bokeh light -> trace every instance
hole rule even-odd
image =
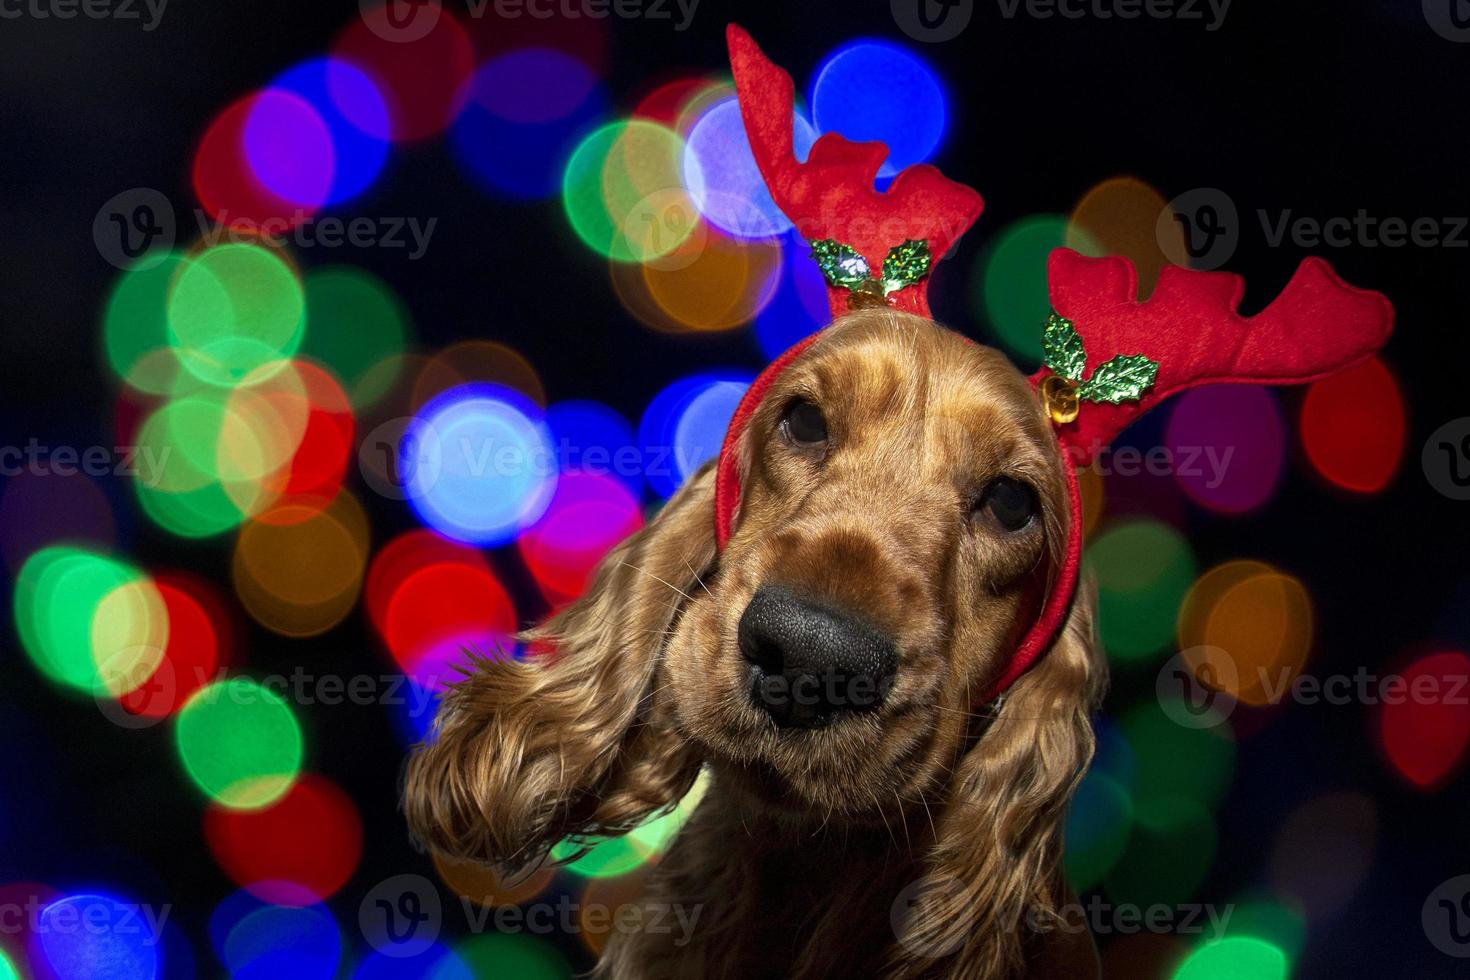
[[[341,933],[330,911],[323,905],[296,907],[261,905],[248,911],[230,927],[220,946],[219,955],[235,980],[328,980],[336,975],[343,951]]]
[[[369,570],[363,598],[374,628],[403,671],[428,690],[441,691],[460,676],[454,667],[466,665],[468,650],[489,657],[511,649],[518,619],[512,602],[480,552],[427,531],[414,531],[394,539],[376,555]]]
[[[1086,234],[1070,230],[1066,219],[1059,215],[1042,214],[1020,219],[1001,229],[980,254],[972,279],[975,313],[989,325],[991,339],[1016,358],[1022,370],[1028,371],[1040,364],[1042,328],[1052,310],[1047,275],[1047,260],[1053,250]],[[1077,249],[1088,255],[1100,254],[1094,243],[1078,241],[1086,246]]]
[[[1110,525],[1089,544],[1086,554],[1097,578],[1099,627],[1104,646],[1111,657],[1127,662],[1138,661],[1164,649],[1173,639],[1175,616],[1195,574],[1195,562],[1189,543],[1179,532],[1162,523],[1142,518]]]
[[[1242,702],[1262,707],[1287,690],[1305,665],[1311,650],[1314,617],[1310,598],[1301,582],[1261,562],[1232,560],[1210,569],[1193,584],[1178,611],[1177,638],[1187,664],[1201,682]]]
[[[1105,876],[1104,891],[1114,904],[1133,904],[1144,907],[1157,903],[1177,905],[1188,901],[1208,875],[1218,848],[1218,832],[1212,814],[1201,804],[1182,797],[1170,796],[1136,810],[1132,832],[1123,854]]]
[[[591,472],[570,471],[561,473],[547,513],[518,538],[517,546],[523,560],[547,599],[554,607],[565,604],[583,593],[597,564],[612,547],[643,525],[638,499],[623,483],[611,477]]]
[[[639,428],[639,443],[644,455],[644,473],[651,491],[665,498],[671,497],[702,464],[717,455],[735,408],[752,379],[750,375],[737,372],[708,372],[681,379],[666,387],[655,396],[643,414]]]
[[[1098,885],[1122,855],[1127,844],[1132,820],[1132,802],[1127,789],[1109,774],[1094,766],[1084,777],[1071,802],[1066,821],[1064,867],[1067,880],[1075,892],[1082,893]]]
[[[1284,422],[1275,395],[1267,388],[1243,385],[1208,386],[1184,393],[1176,402],[1169,417],[1164,443],[1171,455],[1171,472],[1179,485],[1195,504],[1226,514],[1247,513],[1264,505],[1274,494],[1284,468],[1286,444]]]
[[[301,200],[303,177],[310,185],[305,198],[323,205],[342,204],[367,190],[382,171],[387,157],[390,124],[387,105],[373,80],[354,64],[341,58],[324,57],[308,60],[281,73],[271,82],[270,91],[292,94],[312,109],[316,122],[326,129],[330,150],[330,180],[323,189],[316,186],[323,161],[308,159],[310,147],[282,130],[285,119],[264,113],[258,104],[245,129],[246,149],[262,182],[279,194],[293,200]],[[261,166],[262,158],[270,162],[270,173]]]
[[[119,698],[120,707],[129,714],[144,719],[166,718],[179,710],[192,694],[215,677],[219,669],[234,661],[234,641],[225,604],[210,585],[199,579],[177,574],[155,576],[155,584],[167,612],[168,634],[161,659],[152,673],[134,689]]]
[[[134,265],[120,273],[113,284],[104,305],[102,317],[102,343],[107,362],[117,376],[138,390],[158,394],[173,391],[182,367],[172,346],[168,323],[169,300],[176,278],[191,262],[181,252],[156,250],[146,254]]]
[[[0,555],[7,570],[15,576],[29,556],[49,545],[72,544],[101,553],[110,550],[117,540],[117,525],[111,502],[95,480],[82,473],[67,475],[22,472],[7,477],[0,493]]]
[[[897,45],[874,41],[861,41],[840,48],[825,60],[815,76],[810,99],[815,127],[822,133],[838,133],[853,142],[882,141],[890,151],[879,170],[879,176],[892,176],[910,165],[927,160],[934,153],[945,133],[948,113],[945,94],[935,74],[922,59]]]
[[[538,200],[550,197],[562,188],[562,174],[579,141],[602,122],[607,110],[607,97],[593,72],[580,61],[554,50],[517,51],[488,61],[477,70],[469,84],[469,102],[451,132],[451,145],[460,168],[491,192],[520,199]],[[507,70],[532,64],[538,76],[555,75],[544,99],[539,91],[534,99],[508,100],[504,85]],[[576,92],[583,95],[575,105],[570,104]]]
[[[1310,800],[1294,809],[1284,820],[1276,836],[1269,863],[1269,876],[1275,896],[1303,913],[1310,924],[1321,924],[1342,910],[1354,899],[1368,875],[1378,843],[1379,820],[1375,803],[1363,794],[1333,791]]]
[[[411,402],[416,411],[445,391],[469,383],[491,383],[515,390],[539,406],[544,405],[546,401],[543,385],[535,368],[522,354],[504,343],[486,340],[466,340],[444,347],[417,367],[412,386]]]
[[[770,304],[778,289],[783,258],[781,240],[741,241],[700,223],[693,234],[668,255],[637,265],[609,264],[614,289],[626,309],[641,322],[663,332],[718,331],[737,327],[756,317]]]
[[[572,975],[571,969],[563,957],[553,946],[531,935],[489,932],[466,940],[454,948],[455,955],[478,977],[511,976],[518,980],[568,980]]]
[[[435,869],[444,885],[463,899],[483,908],[490,908],[522,904],[541,894],[552,882],[555,876],[555,868],[548,866],[542,866],[507,880],[490,865],[472,861],[451,859],[436,853],[432,858]]]
[[[288,792],[300,770],[303,753],[302,731],[290,706],[275,692],[243,677],[214,682],[195,693],[178,713],[175,730],[176,747],[186,771],[201,791],[221,805],[238,809],[259,808],[270,804]]]
[[[1457,650],[1445,650],[1415,659],[1399,673],[1397,683],[1385,680],[1378,720],[1381,745],[1396,774],[1412,787],[1421,790],[1438,790],[1461,770],[1470,741],[1470,704],[1462,694],[1470,674],[1470,657]],[[1388,684],[1395,683],[1396,690],[1390,690]]]
[[[714,226],[737,238],[766,238],[789,231],[793,225],[774,202],[757,165],[746,134],[738,101],[732,97],[709,106],[690,130],[682,161],[683,182],[700,214]],[[804,161],[817,137],[816,131],[800,113],[793,113],[794,125],[793,152],[798,160]]]
[[[373,405],[389,389],[396,376],[400,357],[412,331],[408,312],[390,286],[371,274],[349,266],[336,265],[313,269],[304,279],[304,297],[308,330],[299,351],[329,367],[341,381],[354,407]]]
[[[541,408],[519,393],[498,384],[473,384],[450,389],[426,404],[405,437],[405,451],[415,459],[405,481],[411,502],[422,520],[442,533],[459,540],[484,545],[505,544],[544,514],[555,487],[555,458]]]
[[[1300,420],[1301,437],[1308,460],[1319,475],[1332,485],[1358,493],[1376,493],[1387,487],[1398,470],[1404,454],[1407,423],[1405,403],[1397,378],[1382,361],[1374,357],[1360,366],[1310,385],[1302,405]]]
[[[566,862],[565,870],[579,877],[596,879],[616,877],[631,872],[655,859],[665,851],[707,793],[711,778],[708,770],[703,770],[687,794],[668,812],[650,817],[626,835],[607,838],[568,838],[553,846],[550,857],[555,861]]]
[[[217,863],[234,882],[271,904],[298,906],[314,904],[332,897],[353,874],[361,857],[363,838],[361,821],[352,800],[335,784],[319,775],[307,774],[298,779],[282,797],[265,807],[249,810],[236,810],[217,805],[210,807],[204,814],[204,836]]]
[[[252,174],[267,191],[295,206],[317,211],[329,198],[337,169],[336,152],[331,133],[322,117],[309,102],[292,91],[268,87],[253,99],[242,132],[242,147]]]
[[[299,346],[305,327],[305,306],[301,285],[294,270],[272,249],[249,242],[226,242],[201,251],[177,270],[167,308],[168,336],[186,370],[209,384],[226,386],[238,384],[253,372],[291,356]]]
[[[583,243],[599,254],[619,262],[640,262],[666,255],[675,250],[695,229],[694,205],[684,197],[681,171],[685,142],[668,128],[647,120],[620,120],[600,127],[584,138],[568,160],[562,184],[563,205],[570,224]]]
[[[632,428],[627,419],[609,406],[591,400],[569,400],[551,405],[546,411],[546,420],[561,468],[579,470],[611,476],[625,483],[636,495],[642,487],[641,469],[642,457],[635,441]]]
[[[159,975],[160,961],[157,936],[151,923],[140,913],[138,903],[101,894],[88,893],[68,896],[49,903],[41,912],[35,940],[45,966],[58,980],[152,980]]]
[[[443,131],[462,111],[468,96],[468,82],[473,71],[473,48],[465,29],[456,18],[437,4],[414,8],[409,26],[397,22],[392,3],[364,8],[337,37],[332,53],[336,58],[359,67],[376,84],[387,110],[384,116],[353,106],[342,106],[351,122],[370,136],[395,142],[416,141]],[[419,17],[432,21],[422,30]]]
[[[1187,254],[1184,227],[1176,221],[1161,222],[1160,217],[1168,208],[1168,203],[1158,191],[1136,177],[1122,176],[1105,180],[1088,191],[1070,214],[1064,245],[1087,255],[1116,255],[1129,259],[1137,273],[1139,298],[1147,298],[1152,292],[1163,266]]]
[[[1172,800],[1183,799],[1212,809],[1224,798],[1234,772],[1235,744],[1228,724],[1193,728],[1178,725],[1165,706],[1155,701],[1144,701],[1123,715],[1120,727],[1133,752],[1135,768],[1133,799],[1139,816],[1161,809]]]
[[[366,565],[369,533],[365,514],[353,496],[344,489],[325,507],[315,500],[288,499],[266,511],[242,528],[236,542],[231,576],[242,605],[257,622],[282,635],[294,637],[317,636],[339,623],[355,605]]]
[[[1206,942],[1193,951],[1173,975],[1173,980],[1237,980],[1242,977],[1254,980],[1285,980],[1290,974],[1290,965],[1283,951],[1270,943],[1247,937],[1227,937]]]
[[[831,319],[827,288],[819,267],[810,259],[810,247],[793,231],[783,240],[784,262],[777,289],[769,303],[757,315],[754,327],[756,339],[763,353],[773,360],[799,341],[825,326]]]
[[[274,192],[260,179],[245,149],[247,131],[257,117],[257,106],[277,107],[276,118],[281,118],[280,107],[290,105],[300,117],[308,120],[316,114],[302,101],[284,92],[253,92],[228,105],[210,123],[196,147],[191,172],[194,195],[206,213],[221,226],[238,233],[259,234],[268,229],[285,231],[300,225],[314,215],[316,208]],[[312,152],[330,153],[330,135],[318,117],[313,127]],[[330,188],[331,170],[319,168],[316,177]],[[304,106],[311,115],[298,111]]]
[[[169,625],[165,602],[151,579],[135,568],[89,550],[65,546],[52,546],[35,553],[22,567],[16,581],[12,610],[21,643],[38,669],[51,680],[92,695],[122,696],[145,681],[156,669],[168,641]]]

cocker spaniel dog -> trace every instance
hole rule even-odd
[[[619,835],[677,802],[707,765],[713,785],[647,881],[644,901],[702,910],[691,942],[650,934],[614,937],[599,968],[606,977],[1093,976],[1097,969],[1089,935],[1059,925],[1061,832],[1067,802],[1093,752],[1090,717],[1106,682],[1089,589],[1081,589],[1052,648],[994,704],[978,702],[1006,665],[1056,571],[1067,513],[1062,466],[1051,426],[1031,386],[1005,357],[909,313],[874,307],[843,316],[776,377],[738,446],[744,488],[738,527],[717,555],[712,465],[691,480],[649,526],[607,555],[588,594],[524,638],[541,652],[522,659],[485,661],[444,699],[435,736],[410,762],[405,810],[415,833],[439,852],[514,868],[534,864],[567,835]]]

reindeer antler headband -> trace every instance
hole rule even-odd
[[[1389,339],[1394,311],[1385,296],[1343,283],[1323,259],[1306,258],[1281,294],[1261,313],[1247,319],[1237,312],[1245,282],[1234,274],[1165,267],[1149,301],[1138,302],[1136,270],[1123,257],[1089,258],[1058,248],[1047,262],[1053,316],[1042,326],[1045,366],[1030,379],[1055,428],[1068,485],[1069,513],[1064,559],[1036,623],[1027,632],[986,699],[999,695],[1043,653],[1065,619],[1076,589],[1081,557],[1081,509],[1075,467],[1088,465],[1129,423],[1174,393],[1213,383],[1294,384],[1316,381],[1372,356]],[[874,190],[876,171],[888,153],[883,143],[854,143],[833,132],[820,137],[803,165],[793,155],[794,86],[789,75],[768,61],[745,30],[730,24],[727,34],[732,68],[749,143],[773,199],[808,241],[827,281],[834,319],[858,305],[882,303],[928,317],[926,286],[934,264],[977,218],[984,204],[978,194],[927,165],[913,165],[899,174],[885,193]],[[738,445],[753,413],[780,372],[816,340],[814,334],[782,354],[753,382],[733,416],[721,451],[716,477],[716,541],[722,550],[732,533],[741,495]]]

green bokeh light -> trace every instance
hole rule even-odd
[[[661,221],[668,194],[679,192],[684,142],[671,130],[646,120],[611,122],[586,136],[570,157],[563,178],[563,206],[574,231],[585,244],[599,254],[620,262],[646,261],[670,253],[692,233],[697,223],[688,221],[680,234],[670,232],[652,237],[641,234],[644,221]]]
[[[19,980],[19,975],[16,969],[4,951],[0,949],[0,980]]]
[[[566,860],[583,848],[591,846],[588,852],[565,866],[566,870],[581,877],[594,878],[615,877],[635,870],[667,849],[707,793],[711,778],[708,770],[703,770],[690,789],[674,808],[664,813],[654,815],[624,836],[611,838],[569,838],[559,842],[552,848],[551,855],[554,860]]]
[[[1066,825],[1064,864],[1065,874],[1074,891],[1080,894],[1096,886],[1122,855],[1128,842],[1132,819],[1132,803],[1125,789],[1109,775],[1095,768],[1089,771],[1080,784],[1071,804]]]
[[[1285,953],[1277,947],[1262,940],[1245,937],[1228,937],[1206,943],[1194,950],[1175,972],[1172,980],[1285,980],[1289,973],[1289,962]]]
[[[1217,831],[1211,814],[1199,804],[1183,798],[1170,797],[1136,808],[1133,830],[1123,855],[1104,877],[1104,891],[1114,904],[1133,904],[1145,908],[1154,904],[1177,905],[1189,901],[1208,874],[1217,849]]]
[[[275,693],[247,679],[235,678],[212,684],[195,693],[180,711],[175,730],[177,748],[186,771],[204,793],[225,806],[238,809],[252,809],[266,806],[284,795],[300,771],[303,753],[303,736],[292,709]]]
[[[223,386],[234,385],[265,364],[291,357],[300,345],[305,327],[305,305],[302,288],[293,270],[270,249],[247,243],[226,243],[201,252],[179,271],[170,294],[167,313],[169,337],[186,369],[208,383]]]
[[[139,459],[146,462],[133,482],[141,506],[152,520],[166,530],[183,537],[200,538],[215,535],[237,527],[245,518],[247,509],[235,498],[248,497],[259,491],[243,483],[231,494],[220,480],[217,447],[227,410],[223,394],[200,393],[168,402],[147,419],[136,438]]]
[[[528,935],[507,933],[487,933],[469,939],[454,948],[454,954],[459,962],[450,961],[430,975],[432,980],[462,977],[466,966],[475,977],[523,980],[564,980],[572,975],[570,967],[560,953],[548,943]],[[571,927],[577,929],[575,921]]]
[[[408,312],[389,286],[369,273],[346,266],[331,266],[311,271],[305,279],[306,317],[311,326],[303,341],[300,352],[327,365],[340,380],[354,407],[361,408],[371,404],[388,391],[397,373],[384,368],[384,361],[401,357],[410,331]]]
[[[1122,719],[1120,727],[1134,754],[1135,767],[1134,804],[1139,811],[1145,811],[1159,802],[1179,797],[1212,810],[1226,794],[1234,771],[1235,747],[1228,724],[1195,728],[1185,727],[1174,722],[1156,700],[1148,700],[1131,709]]]
[[[1097,578],[1099,599],[1098,610],[1099,628],[1104,646],[1110,656],[1125,661],[1138,661],[1167,648],[1173,641],[1179,608],[1194,579],[1197,565],[1187,540],[1171,526],[1153,520],[1134,520],[1112,526],[1097,537],[1087,549],[1087,557]]]
[[[1028,371],[1038,367],[1042,358],[1041,337],[1043,324],[1052,310],[1047,280],[1047,259],[1051,252],[1065,243],[1069,221],[1062,215],[1042,214],[1021,219],[1008,225],[997,234],[979,256],[971,282],[976,315],[989,325],[991,338],[1018,360],[1019,366]],[[1101,252],[1082,231],[1074,229],[1073,238],[1081,236],[1078,250],[1092,256]]]
[[[102,320],[103,347],[107,361],[116,374],[136,389],[155,394],[166,393],[175,381],[182,367],[171,347],[167,318],[169,294],[176,277],[189,260],[175,251],[151,253],[141,262],[118,277],[105,303]]]
[[[1306,921],[1300,913],[1269,898],[1244,897],[1232,903],[1234,910],[1225,931],[1227,936],[1257,939],[1269,942],[1284,952],[1288,958],[1294,960],[1300,953],[1306,940]]]
[[[54,681],[94,695],[108,692],[104,669],[117,670],[123,665],[112,663],[99,666],[94,627],[95,614],[104,600],[122,586],[146,582],[146,578],[136,569],[83,549],[56,545],[37,552],[26,561],[17,577],[13,605],[14,617],[23,647],[41,672]]]

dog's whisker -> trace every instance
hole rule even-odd
[[[683,597],[686,600],[692,601],[692,597],[677,587],[655,574],[641,567],[620,559],[619,563],[640,573],[646,575],[664,585]]]

